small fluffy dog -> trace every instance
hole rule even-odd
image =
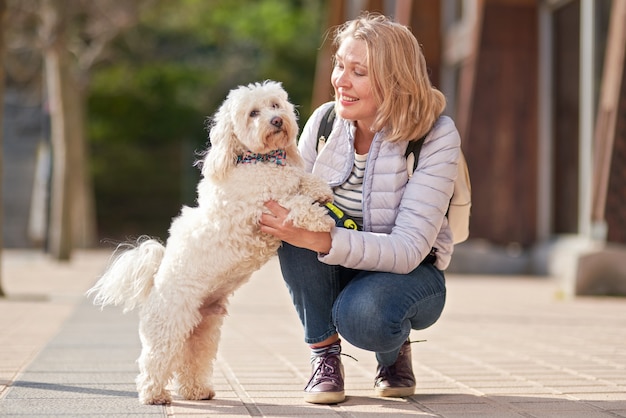
[[[125,312],[141,305],[139,333],[143,349],[138,360],[140,372],[136,380],[140,402],[147,404],[166,404],[171,402],[171,395],[166,388],[172,378],[176,380],[179,395],[190,400],[211,399],[215,395],[211,381],[221,328],[229,296],[246,281],[275,254],[280,244],[279,240],[260,231],[258,223],[265,202],[272,198],[290,210],[289,219],[297,226],[315,231],[329,231],[334,223],[321,203],[332,201],[332,192],[324,182],[301,169],[303,162],[296,145],[298,127],[294,109],[280,83],[271,81],[239,87],[231,91],[213,118],[209,138],[212,145],[201,164],[202,178],[198,186],[197,207],[183,207],[179,216],[172,221],[166,246],[154,239],[142,238],[137,243],[123,245],[115,252],[119,254],[87,295],[95,295],[94,304],[103,306],[123,304]]]

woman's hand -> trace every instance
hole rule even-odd
[[[264,204],[271,213],[262,213],[260,221],[260,228],[262,232],[270,234],[277,238],[294,246],[309,249],[321,253],[329,253],[331,246],[331,236],[329,232],[315,232],[293,226],[292,222],[286,220],[290,210],[283,207],[275,201],[269,201]]]

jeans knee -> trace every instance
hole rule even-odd
[[[442,314],[445,305],[446,293],[444,290],[442,293],[433,296],[421,302],[418,313],[414,316],[410,318],[412,329],[419,330],[425,329],[436,323]]]
[[[357,305],[338,299],[333,310],[333,320],[336,328],[341,337],[356,347],[369,351],[382,352],[390,351],[396,348],[400,342],[407,338],[410,331],[410,325],[409,321],[396,322],[389,318],[384,313],[370,305]]]
[[[427,328],[434,324],[440,317],[445,304],[445,289],[424,299],[406,303],[394,302],[387,297],[370,293],[342,292],[337,299],[333,307],[333,322],[340,335],[351,344],[362,349],[377,352],[389,352],[398,348],[409,336],[412,329],[419,330]]]

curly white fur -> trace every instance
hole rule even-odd
[[[260,232],[258,222],[266,201],[274,199],[290,210],[289,219],[296,225],[313,231],[329,231],[334,225],[325,208],[318,204],[332,200],[331,190],[324,182],[301,169],[302,160],[296,148],[297,122],[294,109],[280,83],[267,81],[233,89],[214,117],[210,133],[211,148],[205,156],[202,166],[203,177],[198,186],[198,207],[182,207],[181,214],[172,221],[166,246],[154,239],[142,238],[135,244],[125,244],[106,272],[88,293],[98,305],[123,305],[125,312],[141,305],[139,331],[143,350],[138,360],[140,373],[136,380],[140,402],[147,404],[166,404],[171,402],[171,395],[166,388],[171,378],[176,378],[180,395],[189,400],[210,399],[215,395],[211,381],[221,328],[229,296],[274,255],[280,244],[276,238]],[[265,162],[253,164],[237,164],[237,156],[247,151],[263,154],[276,149],[286,150],[286,166]]]

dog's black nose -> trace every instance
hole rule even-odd
[[[278,128],[282,127],[283,121],[281,117],[276,116],[271,119],[270,123],[274,126]]]

